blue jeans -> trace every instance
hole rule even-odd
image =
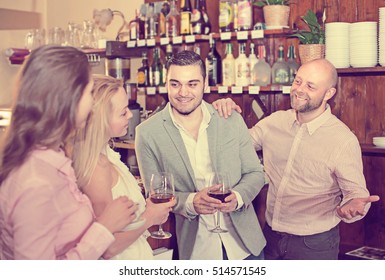
[[[243,260],[264,260],[264,251],[262,250],[260,254],[257,256],[251,254]],[[223,260],[228,260],[228,257],[225,249],[222,243]]]
[[[267,223],[264,228],[264,234],[267,241],[267,244],[264,250],[266,260],[275,260],[279,259],[284,260],[338,260],[339,244],[340,238],[338,225],[330,230],[322,233],[311,235],[301,236],[274,231]]]

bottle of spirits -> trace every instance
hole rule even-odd
[[[275,84],[280,84],[285,85],[289,84],[289,67],[287,63],[284,59],[284,48],[281,44],[278,49],[278,57],[277,61],[273,64],[272,71],[272,83]]]
[[[194,8],[192,11],[191,19],[192,29],[192,33],[195,34],[203,34],[204,32],[205,26],[205,22],[203,17],[202,12],[201,0],[195,0]]]
[[[149,68],[147,54],[148,53],[144,52],[142,54],[142,65],[137,71],[137,86],[140,87],[146,87],[150,85],[149,80]]]
[[[289,83],[291,84],[294,80],[296,75],[299,68],[299,64],[297,62],[295,58],[295,50],[294,45],[290,45],[289,48],[288,55],[288,59],[287,63],[289,67]]]
[[[144,12],[143,14],[141,10],[139,10],[139,20],[138,35],[138,39],[141,40],[145,39],[146,33],[146,17]]]
[[[223,60],[222,67],[223,71],[222,72],[223,85],[226,86],[231,86],[235,84],[235,61],[234,57],[232,53],[232,44],[227,42],[226,47],[226,56]]]
[[[180,24],[180,34],[183,35],[187,35],[191,34],[191,13],[192,11],[191,4],[190,0],[181,0],[180,15],[181,13],[180,19],[181,17]]]
[[[166,84],[167,78],[167,68],[166,70],[167,63],[171,58],[173,54],[172,45],[170,44],[169,43],[166,47],[166,53],[164,61],[164,63],[162,63],[162,80],[161,84],[162,86]]]
[[[245,43],[241,43],[240,45],[239,43],[239,55],[235,60],[235,85],[238,86],[248,86],[250,83],[250,64],[249,60],[246,55],[245,50]]]
[[[238,21],[237,19],[238,29],[241,30],[250,30],[252,27],[252,17],[253,19],[252,10],[252,5],[250,0],[239,0],[238,3],[238,11],[237,15]]]
[[[180,19],[180,15],[177,9],[176,5],[175,0],[172,0],[170,6],[170,11],[166,17],[166,36],[169,37],[174,37],[179,36],[180,33],[179,32],[180,28],[179,27]]]
[[[166,16],[169,14],[170,10],[170,5],[168,2],[164,1],[162,5],[162,6],[161,10],[159,14],[159,18],[158,35],[161,37],[166,37]]]
[[[254,43],[250,43],[250,52],[249,56],[250,72],[250,84],[254,84],[255,79],[254,75],[254,71],[253,70],[255,65],[258,61],[258,57],[257,59],[255,52],[255,47]]]
[[[147,10],[146,17],[146,39],[154,38],[157,34],[157,21],[158,23],[157,15],[155,12],[154,7],[154,3],[149,3]]]
[[[219,54],[216,49],[215,41],[210,34],[210,50],[208,54],[205,62],[206,66],[206,71],[208,78],[208,85],[211,86],[216,86],[221,83],[221,69],[222,65],[221,58]]]
[[[135,12],[135,19],[131,20],[128,25],[129,27],[130,40],[133,41],[135,41],[139,39],[139,18],[140,14],[139,13],[139,9],[136,9]]]
[[[265,46],[263,45],[259,45],[258,48],[258,56],[259,58],[253,69],[254,82],[253,84],[257,86],[266,86],[271,84],[271,66],[267,63],[265,59],[266,57],[266,53]]]
[[[204,20],[205,24],[204,32],[202,32],[206,35],[209,35],[211,31],[211,23],[208,15],[207,10],[206,0],[201,0],[202,15]]]
[[[232,1],[230,0],[220,0],[219,7],[219,28],[221,32],[229,32],[233,31],[233,8]]]
[[[154,50],[153,61],[151,69],[152,79],[152,86],[158,86],[161,84],[162,76],[161,77],[162,71],[162,65],[161,65],[159,49],[157,46]]]

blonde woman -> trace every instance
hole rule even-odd
[[[138,204],[137,219],[143,223],[139,228],[115,233],[116,240],[103,255],[104,258],[125,259],[153,259],[152,250],[147,241],[147,230],[150,226],[165,222],[175,201],[165,204],[154,204],[149,200],[145,201],[136,180],[125,165],[120,159],[120,155],[111,149],[108,144],[111,138],[126,135],[128,126],[128,120],[133,116],[128,107],[128,98],[121,81],[111,77],[102,75],[94,75],[94,83],[93,92],[95,101],[92,115],[86,127],[78,132],[73,154],[74,165],[79,184],[84,192],[90,197],[94,209],[97,215],[103,211],[110,201],[119,196],[127,196]]]

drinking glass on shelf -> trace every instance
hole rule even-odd
[[[229,183],[229,179],[227,174],[225,173],[220,173],[216,172],[211,175],[209,182],[209,186],[211,187],[216,186],[215,188],[211,188],[208,192],[208,195],[213,198],[220,200],[222,203],[225,202],[225,198],[231,194],[231,187]],[[223,233],[228,231],[223,229],[222,229],[220,225],[220,212],[218,209],[215,215],[214,213],[215,223],[215,228],[214,228],[208,231],[212,232],[217,233]]]
[[[150,198],[152,202],[157,204],[160,203],[165,203],[175,199],[175,195],[174,180],[172,173],[162,172],[152,174],[150,184]],[[151,233],[151,237],[157,239],[166,239],[171,237],[172,235],[171,233],[163,231],[161,223],[158,229],[159,230]]]

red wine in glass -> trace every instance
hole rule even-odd
[[[225,202],[225,198],[231,194],[231,191],[227,191],[226,193],[218,192],[210,192],[207,194],[211,197],[219,200],[223,203]]]
[[[150,197],[151,201],[156,204],[169,202],[176,198],[175,197],[173,194],[165,193],[155,193],[157,194],[152,194]]]

